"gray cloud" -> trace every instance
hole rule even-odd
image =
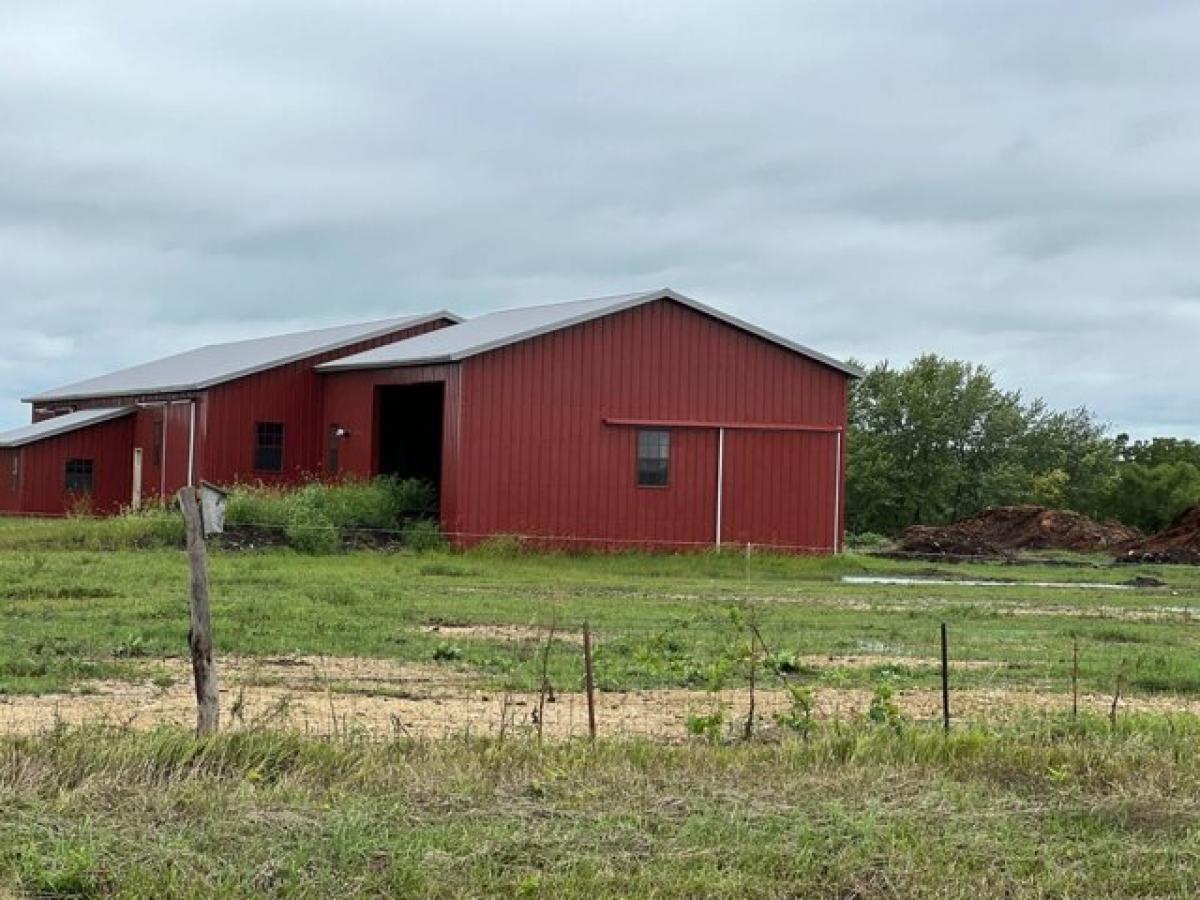
[[[1198,388],[1192,349],[1200,330],[1200,278],[1194,259],[1200,221],[1200,119],[1193,105],[1200,83],[1200,11],[1189,4],[1052,6],[1041,3],[674,3],[382,4],[359,2],[42,4],[6,10],[0,55],[0,428],[25,421],[19,395],[204,342],[446,305],[464,312],[668,284],[832,353],[900,362],[926,349],[991,364],[1004,383],[1064,407],[1086,404],[1123,430],[1200,435],[1190,398]]]

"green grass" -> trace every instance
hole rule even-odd
[[[1106,723],[1032,720],[1007,730],[941,733],[861,725],[819,729],[808,741],[745,744],[608,742],[538,747],[535,742],[319,743],[294,735],[243,733],[201,742],[173,730],[140,735],[83,731],[0,742],[0,889],[44,897],[408,896],[619,897],[985,897],[1194,896],[1200,889],[1200,772],[1192,763],[1200,749],[1200,722],[1184,717],[1127,720],[1112,734]]]
[[[859,556],[812,558],[763,555],[545,555],[502,552],[494,548],[466,553],[353,552],[317,557],[284,550],[210,553],[217,651],[244,655],[329,654],[433,662],[439,645],[450,642],[457,651],[438,663],[473,671],[496,686],[525,690],[539,682],[539,642],[447,637],[423,629],[431,623],[506,624],[574,630],[588,619],[597,633],[597,678],[602,689],[705,686],[743,633],[730,621],[732,608],[755,621],[775,655],[850,654],[887,657],[878,668],[799,668],[792,678],[827,686],[870,685],[885,677],[897,688],[936,686],[937,671],[889,658],[936,658],[939,622],[950,624],[953,659],[997,664],[956,670],[955,687],[1021,687],[1062,692],[1068,688],[1072,639],[1080,640],[1082,689],[1109,692],[1124,660],[1131,692],[1200,694],[1200,640],[1191,624],[1200,602],[1200,568],[1108,567],[1085,558],[1072,565],[930,565]],[[186,559],[175,549],[117,550],[57,549],[103,547],[103,521],[0,522],[0,693],[35,693],[62,689],[95,677],[132,677],[151,664],[138,659],[183,654],[186,648]],[[859,586],[840,583],[844,574],[925,574],[1014,579],[1105,582],[1150,573],[1170,583],[1166,589],[1127,592],[990,585]],[[572,642],[564,641],[550,655],[555,684],[578,684],[582,663]],[[743,667],[734,669],[732,683],[744,679]],[[157,529],[168,523],[147,515]]]
[[[766,723],[751,743],[676,734],[674,744],[604,738],[596,745],[509,740],[327,741],[248,729],[200,742],[180,731],[59,730],[34,738],[0,737],[0,895],[56,897],[370,896],[689,897],[989,897],[1194,896],[1200,893],[1200,720],[1186,715],[1069,719],[1025,712],[1004,726],[957,725],[949,737],[919,724],[845,716],[813,724],[807,740],[785,737]],[[1072,641],[1079,640],[1082,690],[1108,694],[1123,667],[1128,697],[1200,696],[1200,647],[1191,610],[1200,607],[1200,568],[1110,568],[1101,559],[1073,557],[1042,565],[931,565],[860,556],[808,558],[740,554],[679,556],[522,554],[501,542],[477,551],[298,553],[287,549],[211,552],[211,587],[218,654],[370,656],[446,667],[499,687],[527,690],[540,683],[542,637],[553,622],[559,631],[548,661],[553,684],[575,690],[582,674],[577,629],[587,619],[597,634],[596,672],[602,690],[745,683],[746,622],[755,623],[790,683],[814,685],[817,697],[850,686],[937,687],[937,669],[915,663],[936,658],[939,623],[949,623],[953,660],[995,663],[953,669],[953,688],[1069,690]],[[168,513],[114,521],[0,522],[0,695],[90,689],[93,678],[162,678],[159,657],[186,653],[187,565]],[[844,575],[946,575],[1016,579],[1023,585],[847,585]],[[1155,575],[1168,587],[1134,592],[1036,587],[1032,581],[1121,582],[1137,574]],[[433,623],[527,626],[527,640],[505,640],[426,630]],[[875,666],[830,668],[795,659],[824,653],[880,657]],[[783,681],[759,667],[758,685],[778,688]]]

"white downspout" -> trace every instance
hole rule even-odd
[[[725,428],[721,426],[718,430],[718,443],[716,489],[715,532],[715,547],[719,549],[722,545],[723,505],[724,459]]]
[[[839,526],[840,516],[842,473],[842,433],[839,429],[836,433],[835,472],[833,522],[833,547],[834,553],[840,552],[841,530]]]

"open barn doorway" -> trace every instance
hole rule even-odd
[[[420,479],[433,484],[440,502],[441,491],[443,415],[444,411],[444,382],[432,382],[401,386],[377,387],[377,472],[381,475]]]

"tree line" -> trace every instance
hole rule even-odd
[[[872,367],[850,390],[847,524],[851,532],[893,534],[912,524],[942,524],[958,520],[990,506],[1028,503],[1075,510],[1098,519],[1113,518],[1147,532],[1159,530],[1190,505],[1200,502],[1200,443],[1175,437],[1133,441],[1125,434],[1115,434],[1087,408],[1053,411],[1040,399],[1026,400],[1019,391],[1002,390],[986,367],[929,354],[898,370],[885,362]]]

